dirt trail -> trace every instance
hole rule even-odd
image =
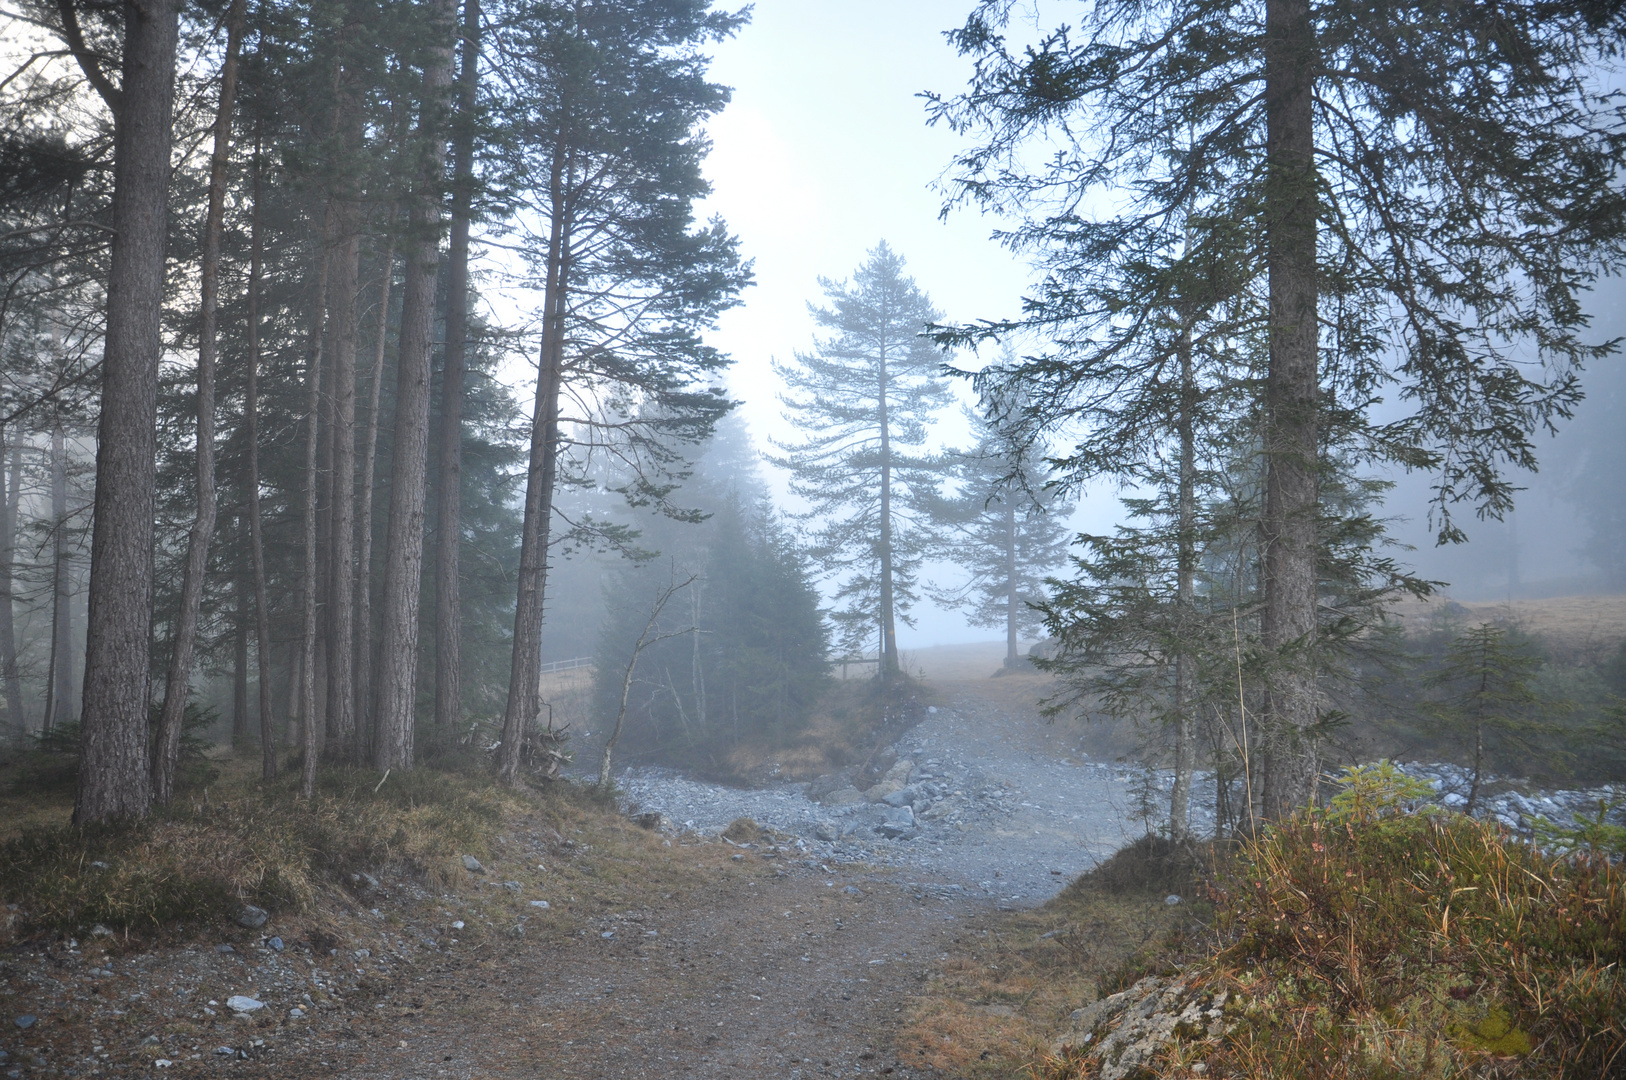
[[[839,862],[812,849],[739,850],[678,836],[672,854],[687,862],[688,886],[639,906],[576,917],[568,936],[493,922],[464,929],[432,894],[374,917],[371,951],[289,941],[280,953],[252,938],[234,952],[201,947],[147,953],[85,972],[90,956],[52,946],[8,963],[5,1009],[40,1013],[37,1026],[0,1033],[0,1073],[12,1080],[36,1076],[345,1076],[370,1079],[797,1077],[926,1074],[926,1066],[902,1059],[894,1041],[912,995],[996,906],[1036,904],[1121,841],[1122,791],[1111,775],[1068,757],[1065,735],[1023,714],[1019,687],[981,694],[976,683],[944,684],[939,712],[905,738],[939,760],[962,762],[998,795],[968,799],[965,813],[910,842],[902,859]],[[259,993],[267,1008],[236,1019],[224,1005],[228,993]],[[494,867],[477,892],[502,898],[501,870]],[[338,1004],[309,1002],[320,988]]]
[[[891,1035],[909,999],[961,924],[952,901],[863,876],[834,878],[803,871],[720,885],[684,907],[640,913],[640,922],[622,921],[613,938],[589,937],[564,948],[489,947],[429,969],[388,997],[382,1016],[307,1052],[346,1076],[649,1078],[667,1077],[909,1075],[914,1072],[891,1051]]]

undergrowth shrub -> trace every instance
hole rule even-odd
[[[1497,825],[1455,814],[1416,811],[1423,791],[1387,764],[1349,771],[1328,807],[1305,811],[1241,847],[1213,889],[1221,945],[1204,960],[1183,965],[1181,982],[1231,992],[1225,1036],[1167,1045],[1147,1075],[1189,1077],[1190,1065],[1202,1060],[1208,1076],[1261,1080],[1509,1077],[1600,1080],[1626,1077],[1626,873],[1619,858],[1586,845],[1561,851],[1526,844]],[[1072,1054],[1041,1065],[1041,1074],[1056,1080],[1096,1075],[1088,1054]]]
[[[1590,1077],[1626,1076],[1626,985],[1620,970],[1626,955],[1626,879],[1618,862],[1587,850],[1552,856],[1514,838],[1498,825],[1458,815],[1410,813],[1408,805],[1423,794],[1387,765],[1352,771],[1327,810],[1310,810],[1272,829],[1247,849],[1221,902],[1221,927],[1235,938],[1214,963],[1215,974],[1244,988],[1254,1004],[1226,1054],[1257,1076],[1458,1076],[1498,1059],[1521,1059],[1522,1075]]]

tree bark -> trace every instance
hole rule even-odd
[[[301,605],[302,622],[298,687],[302,753],[301,796],[312,799],[319,752],[320,718],[317,713],[316,686],[317,608],[318,598],[317,540],[318,457],[320,437],[320,391],[325,337],[323,333],[325,299],[332,260],[328,245],[332,222],[325,221],[317,242],[319,267],[309,334],[307,373],[306,434],[303,469]]]
[[[448,275],[445,357],[443,367],[436,548],[436,670],[435,723],[443,727],[456,723],[461,717],[461,620],[460,579],[462,422],[468,318],[467,295],[473,176],[474,114],[478,81],[481,14],[479,0],[465,0],[461,66],[458,79],[458,114],[454,140],[454,173]]]
[[[888,314],[883,307],[881,319],[882,335],[879,345],[878,370],[878,420],[880,432],[880,552],[881,570],[880,595],[881,645],[878,669],[882,685],[891,683],[901,668],[896,638],[893,571],[892,482],[891,435],[889,427],[888,402],[889,386],[886,330]]]
[[[259,298],[263,259],[259,189],[261,148],[257,121],[254,155],[251,164],[251,254],[247,309],[247,362],[245,400],[246,468],[245,491],[249,514],[250,552],[255,614],[255,647],[258,677],[258,716],[262,763],[262,778],[266,781],[274,780],[277,772],[274,740],[272,696],[273,682],[260,495],[258,404],[258,373],[260,354]]]
[[[475,178],[475,95],[480,85],[480,0],[463,0],[463,56],[457,79],[457,121],[452,162],[452,241],[447,251],[446,360],[441,369],[441,467],[434,570],[434,721],[438,725],[455,724],[462,716],[463,618],[459,576],[463,529],[463,366],[468,343],[468,236]]]
[[[1194,682],[1188,638],[1193,625],[1192,617],[1195,603],[1196,545],[1195,522],[1195,436],[1194,429],[1196,398],[1189,313],[1184,318],[1178,349],[1180,396],[1176,425],[1179,444],[1176,520],[1177,537],[1176,640],[1174,704],[1175,744],[1175,774],[1171,793],[1170,834],[1177,842],[1189,837],[1189,806],[1195,770],[1196,730],[1192,691]]]
[[[233,654],[232,745],[237,750],[247,745],[249,734],[249,646],[250,590],[240,570],[233,577],[235,607],[232,632]],[[240,520],[237,529],[239,542],[241,543],[243,530]]]
[[[325,575],[327,726],[330,756],[352,762],[358,760],[355,712],[354,663],[355,440],[356,370],[362,205],[355,181],[347,176],[341,183],[335,206],[336,239],[333,275],[330,284],[330,336],[332,341],[329,386],[329,429],[325,437],[329,458]],[[348,71],[341,87],[337,131],[346,150],[359,150],[364,138],[361,104],[356,98],[355,73]]]
[[[551,509],[557,471],[559,399],[563,381],[563,344],[569,282],[569,236],[565,215],[564,183],[568,156],[562,137],[555,147],[550,172],[550,233],[544,284],[544,316],[525,501],[510,677],[498,763],[499,780],[508,785],[516,784],[528,726],[538,718],[540,704],[541,642],[551,526]]]
[[[113,240],[107,298],[89,592],[89,611],[79,770],[73,820],[79,824],[147,815],[150,799],[148,739],[158,367],[162,348],[160,333],[178,14],[177,0],[126,0],[122,79],[114,114]]]
[[[14,569],[17,520],[20,502],[21,460],[20,450],[9,445],[4,427],[0,424],[0,680],[4,681],[4,699],[8,724],[19,735],[27,730],[21,691],[14,617]],[[5,471],[9,449],[9,478]]]
[[[153,763],[153,800],[166,806],[173,798],[176,768],[210,544],[218,511],[215,477],[215,407],[214,396],[219,270],[232,116],[237,82],[237,63],[246,11],[246,0],[233,0],[227,16],[228,38],[215,124],[201,269],[201,321],[197,370],[196,473],[197,511],[189,537],[181,593],[157,736],[159,745]]]
[[[1005,566],[1007,597],[1006,654],[1004,666],[1007,670],[1015,670],[1019,664],[1018,645],[1018,626],[1019,606],[1017,565],[1018,535],[1014,492],[1006,491],[1004,495],[1006,562]]]
[[[383,587],[375,763],[378,769],[410,769],[413,764],[413,730],[427,468],[431,352],[441,225],[440,186],[446,148],[445,97],[452,78],[452,0],[436,0],[432,16],[444,41],[433,48],[423,74],[423,99],[415,142],[418,155],[404,286],[390,508]]]
[[[59,421],[53,428],[51,448],[51,518],[53,561],[52,584],[52,630],[47,702],[44,725],[48,729],[74,720],[72,705],[73,651],[71,620],[71,580],[67,549],[67,501],[65,433]]]
[[[1315,735],[1318,711],[1315,669],[1318,485],[1317,179],[1313,120],[1316,40],[1307,0],[1266,0],[1265,87],[1267,126],[1267,256],[1269,303],[1269,366],[1265,390],[1266,489],[1260,530],[1263,549],[1261,641],[1269,667],[1263,718],[1267,744],[1263,810],[1271,819],[1286,816],[1313,799],[1319,763]]]
[[[380,400],[387,340],[395,242],[392,233],[387,245],[381,277],[367,424],[363,440],[361,479],[357,515],[357,552],[355,570],[353,635],[354,713],[356,725],[358,761],[370,759],[376,741],[371,720],[372,625],[371,606],[371,561],[373,534],[373,507]]]

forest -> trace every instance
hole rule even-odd
[[[962,942],[1023,973],[1025,993],[944,968],[884,1037],[912,1069],[1027,1068],[1048,1077],[1176,1075],[1209,1054],[1219,1075],[1489,1076],[1511,1059],[1559,1076],[1623,1075],[1620,859],[1626,840],[1626,642],[1618,279],[1626,252],[1622,6],[1589,0],[1363,6],[1336,0],[1038,3],[968,0],[930,38],[960,82],[914,91],[911,123],[946,142],[928,191],[943,223],[971,220],[1026,279],[1020,295],[966,297],[954,269],[875,236],[797,285],[809,328],[771,356],[726,346],[772,264],[716,207],[728,118],[763,113],[715,69],[788,11],[694,0],[125,0],[13,0],[0,14],[0,772],[14,822],[0,831],[7,946],[287,917],[307,967],[366,939],[364,892],[506,889],[477,910],[413,911],[430,945],[537,918],[559,948],[614,940],[651,892],[710,911],[691,870],[744,903],[750,870],[846,927],[816,886],[879,897],[885,874],[972,844],[958,870],[1024,946]],[[1521,594],[1517,527],[1541,471],[1565,501],[1575,589]],[[1123,1020],[1156,996],[1164,1013],[1213,1009],[1201,1053]],[[1485,538],[1507,537],[1502,606],[1464,598]],[[1400,980],[1422,925],[1460,986]],[[964,1021],[967,995],[1033,1011],[1032,1029]],[[1308,1019],[1224,1012],[1257,986]],[[1566,912],[1532,945],[1507,928],[1553,899]],[[1373,1019],[1406,1016],[1430,1033],[1416,1049]],[[974,663],[932,649],[987,636]],[[935,643],[921,627],[951,616],[963,637]],[[1408,859],[1440,869],[1426,884],[1393,875]],[[827,212],[784,191],[781,218]],[[1498,883],[1460,902],[1454,874]],[[1122,1007],[1079,1019],[1080,994]],[[1340,1034],[1315,1017],[1370,1018]],[[1501,933],[1517,964],[1489,958]]]
[[[1359,75],[1267,55],[1263,87],[1229,81],[1229,9],[1197,10],[1201,40],[1165,42],[1153,16],[1102,10],[1085,46],[1064,25],[1019,51],[1005,43],[1006,5],[982,5],[948,42],[977,66],[964,94],[927,97],[927,120],[965,137],[942,185],[947,205],[1011,223],[995,235],[1042,274],[1018,317],[956,323],[936,309],[883,240],[849,280],[825,279],[814,349],[774,365],[792,438],[764,458],[789,476],[790,519],[756,486],[694,471],[735,400],[710,329],[747,294],[754,271],[723,219],[700,220],[708,123],[729,104],[704,52],[747,27],[750,15],[692,2],[632,6],[180,8],[145,17],[67,5],[16,14],[6,104],[4,611],[0,611],[7,730],[80,741],[79,821],[134,815],[172,799],[180,744],[200,678],[228,676],[232,741],[258,741],[267,779],[289,747],[308,796],[321,760],[409,769],[423,752],[484,740],[507,783],[535,752],[542,660],[603,651],[599,714],[631,711],[657,726],[651,677],[635,678],[638,611],[661,590],[612,567],[616,641],[595,642],[582,617],[544,646],[550,568],[584,552],[706,577],[703,532],[753,550],[767,576],[710,593],[731,605],[694,632],[685,694],[666,670],[668,708],[707,729],[701,644],[772,698],[770,727],[806,721],[830,649],[900,672],[898,629],[923,594],[1007,633],[1007,667],[1042,622],[1065,687],[1049,708],[1136,716],[1171,735],[1177,773],[1190,774],[1199,737],[1239,749],[1251,721],[1261,768],[1247,798],[1277,817],[1310,799],[1324,742],[1381,663],[1388,608],[1438,590],[1397,553],[1381,508],[1395,468],[1432,477],[1438,542],[1465,540],[1459,517],[1508,514],[1541,435],[1574,414],[1587,364],[1608,361],[1615,344],[1590,332],[1585,295],[1620,253],[1619,106],[1587,73],[1609,53],[1608,13],[1468,26],[1424,13],[1375,44],[1335,18],[1306,42]],[[710,622],[739,631],[779,602],[800,609],[803,671],[723,645]],[[1130,491],[1115,534],[1068,539],[1072,502],[1101,477]],[[1520,61],[1487,53],[1472,87],[1448,79],[1460,33],[1518,40]],[[972,388],[971,445],[955,450],[933,432],[958,383]],[[1395,57],[1412,52],[1443,80],[1400,90]],[[647,622],[662,654],[683,648],[674,609]],[[1080,153],[1029,168],[1025,148],[1072,144]],[[1104,189],[1129,193],[1117,216],[1084,209]],[[1317,112],[1320,80],[1360,105]],[[922,578],[925,563],[960,567],[959,581]]]

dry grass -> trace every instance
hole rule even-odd
[[[384,779],[366,772],[323,770],[314,800],[294,799],[291,778],[267,787],[248,761],[228,758],[216,762],[216,781],[139,823],[93,828],[70,826],[71,797],[41,800],[29,817],[7,813],[6,838],[0,848],[0,890],[21,909],[20,933],[48,930],[71,932],[100,923],[116,931],[150,933],[222,920],[246,902],[272,910],[299,911],[311,906],[324,886],[354,871],[395,869],[440,886],[456,879],[462,854],[483,854],[505,814],[515,812],[522,803],[484,779],[421,770]],[[6,810],[24,800],[13,795]]]
[[[1509,1077],[1598,1079],[1626,1075],[1626,869],[1605,856],[1548,857],[1489,824],[1454,815],[1416,815],[1403,812],[1402,781],[1375,767],[1356,771],[1330,809],[1312,811],[1272,829],[1244,850],[1217,893],[1220,927],[1229,943],[1198,962],[1182,964],[1183,983],[1231,992],[1226,1035],[1169,1043],[1145,1077],[1186,1077],[1200,1060],[1210,1076],[1256,1080]],[[1080,1080],[1097,1074],[1099,1064],[1072,1053],[1042,1068],[1048,1080]]]
[[[1007,1077],[1048,1058],[1049,1044],[1070,1013],[1154,964],[1165,965],[1186,950],[1211,910],[1203,901],[1189,902],[1196,895],[1189,865],[1172,855],[1166,844],[1137,844],[1077,880],[1041,909],[1000,914],[969,923],[942,972],[917,1000],[899,1043],[904,1058],[967,1077]],[[1171,908],[1164,899],[1176,886],[1188,902]]]
[[[451,773],[425,768],[384,778],[365,770],[323,770],[314,801],[296,799],[291,778],[268,787],[260,783],[254,762],[228,757],[215,761],[216,780],[143,823],[94,830],[70,826],[72,788],[41,796],[0,795],[0,900],[18,907],[0,935],[12,939],[43,933],[81,933],[98,924],[135,940],[184,938],[230,921],[246,902],[280,914],[289,934],[296,923],[319,929],[355,903],[348,895],[359,873],[415,884],[431,893],[466,893],[481,913],[470,931],[486,926],[491,933],[574,933],[582,919],[677,892],[732,871],[723,853],[674,848],[617,814],[613,802],[590,788],[560,782],[540,791],[514,792],[498,787],[486,775]],[[481,889],[462,864],[470,854],[487,866]],[[542,912],[525,901],[542,895],[559,900]],[[506,880],[519,888],[489,887]]]
[[[1542,638],[1562,662],[1594,665],[1617,649],[1626,638],[1626,595],[1607,596],[1578,596],[1504,602],[1482,602],[1466,603],[1445,597],[1399,605],[1396,610],[1404,618],[1421,621],[1446,603],[1454,603],[1467,610],[1461,621],[1470,624],[1489,621],[1516,625],[1527,633]]]

